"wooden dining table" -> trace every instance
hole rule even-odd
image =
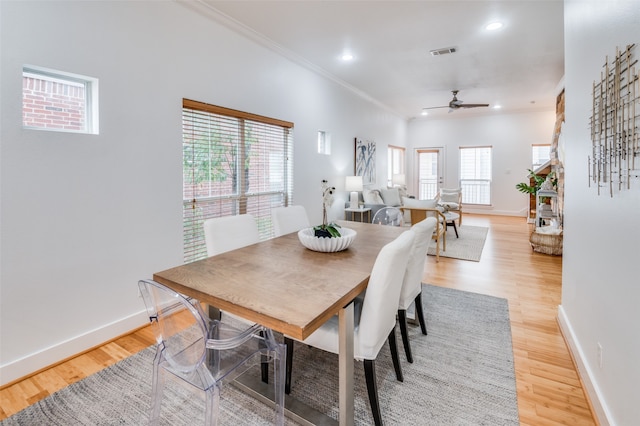
[[[297,233],[292,233],[204,259],[155,273],[154,280],[190,297],[297,339],[304,340],[330,318],[337,314],[339,318],[339,425],[350,425],[354,424],[353,361],[354,298],[365,290],[376,258],[382,247],[400,235],[406,228],[345,221],[338,221],[339,225],[357,231],[357,237],[347,250],[331,253],[315,252],[304,247],[298,239]]]

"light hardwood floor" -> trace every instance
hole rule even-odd
[[[530,227],[524,218],[464,214],[464,225],[485,226],[490,228],[480,263],[441,257],[437,264],[434,257],[428,256],[423,281],[431,284],[506,298],[509,302],[520,419],[522,425],[595,425],[594,420],[573,363],[556,321],[557,308],[561,300],[562,258],[532,252],[528,240]],[[145,327],[0,390],[0,420],[5,418],[70,384],[98,371],[154,343],[150,329]],[[451,232],[447,238],[456,238]]]

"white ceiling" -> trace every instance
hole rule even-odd
[[[400,115],[408,118],[419,117],[423,107],[446,106],[452,97],[451,90],[459,89],[458,99],[468,103],[486,103],[503,106],[499,111],[488,108],[460,109],[447,116],[448,108],[432,110],[429,115],[456,118],[478,114],[551,109],[555,107],[556,92],[564,74],[563,0],[462,1],[458,0],[440,1],[320,1],[314,0],[280,1],[260,0],[230,1],[200,0],[213,9],[219,20],[270,47],[362,93]],[[431,56],[428,51],[453,46],[458,52],[445,56]],[[503,29],[491,32],[485,30],[484,25],[496,20],[504,23]],[[350,63],[342,61],[341,56],[347,50],[355,57]]]

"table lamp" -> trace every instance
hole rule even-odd
[[[350,204],[349,209],[358,209],[358,192],[363,190],[363,176],[346,176],[345,185],[345,190],[350,192]]]

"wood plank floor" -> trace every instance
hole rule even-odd
[[[522,425],[596,425],[573,363],[556,321],[557,307],[561,300],[561,278],[562,258],[532,252],[528,240],[530,227],[524,218],[464,214],[463,225],[486,226],[490,228],[480,263],[441,257],[438,264],[433,256],[428,256],[425,268],[424,282],[436,285],[506,298],[509,302],[520,419]],[[66,386],[133,354],[155,342],[149,327],[145,327],[0,390],[0,420],[9,416]],[[451,233],[448,238],[456,237]]]

